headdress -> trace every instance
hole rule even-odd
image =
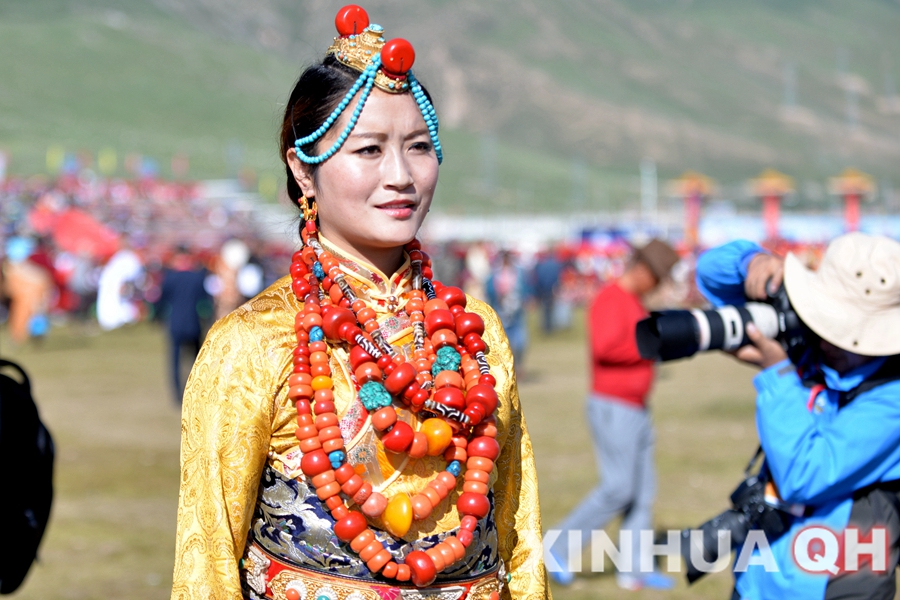
[[[357,5],[347,5],[338,11],[335,22],[339,36],[335,38],[326,55],[332,55],[342,64],[362,73],[335,109],[316,131],[295,141],[296,152],[299,159],[308,164],[320,164],[338,151],[355,126],[373,86],[390,93],[411,93],[416,101],[428,128],[439,164],[442,162],[442,150],[438,137],[438,119],[434,109],[411,70],[415,57],[414,49],[407,40],[400,38],[385,41],[383,28],[376,24],[370,24],[367,12]],[[304,153],[301,148],[322,138],[349,105],[358,92],[360,96],[344,130],[330,148],[318,156],[311,156]]]

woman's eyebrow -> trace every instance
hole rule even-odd
[[[349,137],[352,138],[367,138],[372,139],[383,140],[387,138],[387,134],[383,133],[373,132],[359,132],[353,131]]]

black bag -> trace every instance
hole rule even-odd
[[[19,372],[22,382],[0,373],[0,470],[0,481],[2,485],[0,496],[0,594],[12,594],[22,583],[34,560],[49,518],[53,494],[53,476],[54,446],[51,436],[40,420],[31,392],[29,379],[20,366],[0,358],[0,369],[11,367]]]

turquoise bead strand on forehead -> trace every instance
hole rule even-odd
[[[440,165],[443,159],[442,147],[438,138],[439,122],[435,109],[425,94],[420,84],[411,71],[407,75],[410,85],[410,91],[413,95],[422,114],[428,128],[437,159]]]
[[[360,76],[335,109],[318,129],[311,134],[295,141],[295,148],[297,156],[300,160],[308,164],[320,164],[336,153],[344,143],[357,122],[374,84],[377,71],[380,65],[380,57],[376,56],[372,62]],[[302,151],[302,147],[316,141],[322,137],[340,116],[361,88],[363,90],[352,115],[345,128],[333,145],[325,152],[317,156],[309,156]]]
[[[370,65],[366,68],[335,109],[316,131],[295,141],[296,155],[302,162],[309,164],[320,164],[335,154],[347,139],[357,122],[374,84],[377,71],[381,65],[380,56],[374,56]],[[438,137],[439,123],[436,111],[413,74],[410,70],[407,74],[410,90],[419,108],[428,129],[438,163],[442,164],[443,158],[442,147]],[[347,107],[361,88],[362,92],[353,113],[344,130],[330,148],[318,156],[311,156],[304,153],[302,147],[315,142],[325,135]]]

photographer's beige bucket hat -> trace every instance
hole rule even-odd
[[[802,321],[823,339],[844,350],[867,356],[882,356],[900,354],[900,243],[887,237],[855,233],[849,233],[835,239],[828,247],[817,271],[808,270],[794,254],[789,253],[785,261],[784,284],[790,301]]]

